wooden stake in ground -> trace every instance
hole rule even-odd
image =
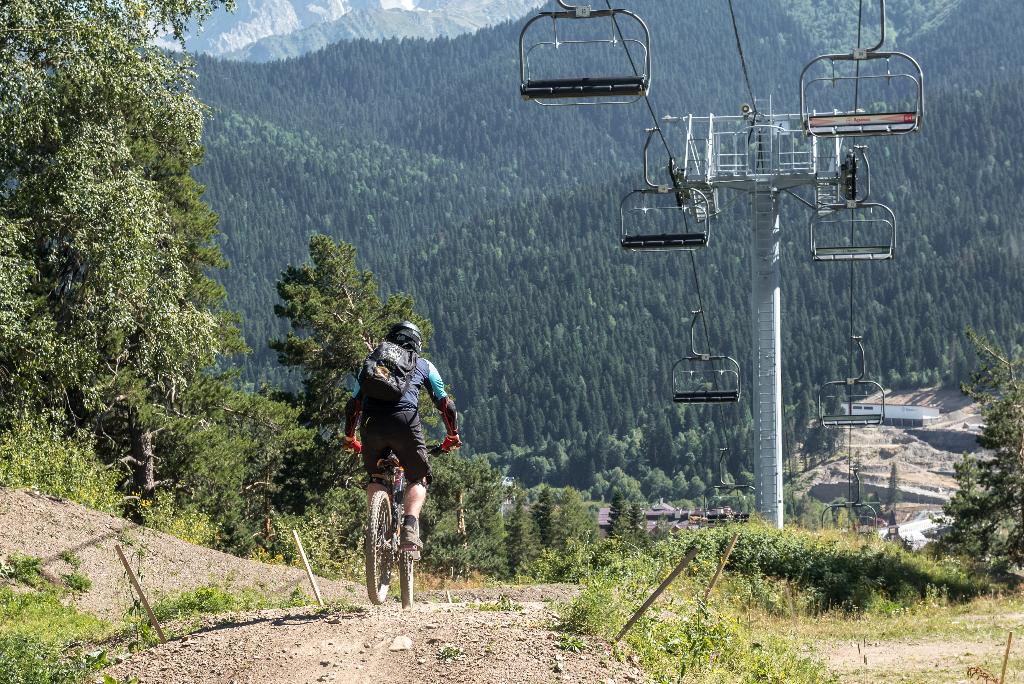
[[[710,595],[714,589],[721,576],[721,575],[738,539],[739,535],[737,531],[732,537],[727,547],[715,573],[711,581],[704,592],[702,601],[706,604]]]
[[[323,607],[324,603],[318,584],[312,571],[298,533],[297,530],[293,529],[293,537],[298,549],[302,561],[313,589],[315,597],[319,605]]]
[[[156,631],[161,643],[166,643],[166,639],[160,624],[155,615],[142,588],[131,567],[123,551],[122,547],[118,544],[115,549],[131,583],[136,593],[144,607],[147,613],[150,623]]]
[[[695,547],[686,555],[669,575],[627,622],[625,625],[615,637],[615,642],[620,641],[627,632],[632,628],[635,623],[657,599],[671,583],[694,558],[699,550]]]
[[[1000,684],[1006,684],[1006,673],[1009,655],[1013,637],[1013,632],[1011,631],[1008,636],[1002,667],[1000,678]]]

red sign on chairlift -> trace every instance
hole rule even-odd
[[[814,127],[829,127],[859,125],[900,124],[913,124],[916,120],[916,113],[898,112],[900,113],[866,114],[851,114],[827,116],[813,116],[809,118],[809,126]]]

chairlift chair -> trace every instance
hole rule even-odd
[[[818,394],[818,414],[820,422],[824,427],[863,427],[880,425],[884,421],[885,411],[885,395],[883,387],[877,382],[864,379],[866,363],[865,352],[861,337],[855,335],[852,339],[860,349],[860,375],[842,380],[831,381],[824,384]],[[873,399],[877,394],[878,400]]]
[[[816,261],[872,261],[894,259],[896,246],[896,219],[892,210],[883,204],[866,202],[862,203],[852,202],[848,205],[821,206],[810,220],[810,246],[812,259]]]
[[[839,163],[835,180],[835,195],[830,199],[819,198],[818,208],[826,207],[832,208],[836,205],[851,207],[870,202],[870,165],[866,145],[854,145],[846,151],[843,160]]]
[[[540,12],[526,23],[520,34],[520,68],[522,97],[542,105],[628,104],[648,94],[650,84],[651,64],[649,29],[642,19],[631,11],[623,9],[593,9],[589,6],[568,4],[563,0],[557,0],[562,10]],[[591,69],[603,69],[603,75],[594,74]]]
[[[725,470],[724,461],[727,455],[729,448],[719,448],[719,483],[706,490],[703,497],[704,509],[708,511],[713,509],[716,500],[734,492],[751,493],[755,492],[755,487],[751,485],[741,485],[734,482],[730,483],[725,481]],[[734,512],[733,518],[738,521],[744,521],[749,520],[749,514]],[[712,495],[709,504],[708,491],[713,491]]]
[[[733,403],[738,401],[740,396],[739,373],[739,364],[731,357],[706,353],[698,353],[695,348],[695,329],[699,318],[703,316],[703,310],[693,311],[690,333],[690,354],[676,362],[672,367],[673,401],[677,403],[705,404],[712,403]]]
[[[624,197],[620,205],[620,245],[626,251],[637,251],[697,250],[707,246],[711,231],[711,217],[707,197],[699,190],[674,189],[670,185],[633,191]]]
[[[878,518],[878,510],[873,505],[862,500],[861,483],[859,476],[859,468],[854,467],[852,471],[852,476],[855,494],[855,499],[829,504],[823,509],[821,517],[821,526],[824,530],[826,514],[832,513],[834,522],[839,510],[849,509],[851,520],[856,520],[858,531],[863,527],[864,511],[868,512],[872,523]]]
[[[808,135],[820,137],[848,137],[907,134],[919,130],[923,114],[923,72],[918,62],[906,53],[880,50],[885,41],[885,0],[880,0],[881,38],[873,48],[858,48],[847,54],[828,54],[817,57],[806,66],[800,75],[800,108],[804,129]]]

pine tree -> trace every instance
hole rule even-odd
[[[531,515],[536,526],[540,544],[543,549],[553,549],[555,545],[556,534],[555,521],[555,498],[552,489],[546,485],[542,485],[536,501],[531,510]]]
[[[432,459],[433,481],[428,499],[421,518],[425,547],[424,562],[433,569],[448,574],[453,568],[459,576],[465,576],[473,570],[493,575],[506,574],[505,527],[501,515],[501,508],[505,495],[501,474],[480,457],[469,458],[450,452]]]
[[[505,556],[509,573],[513,576],[520,571],[530,562],[538,557],[540,552],[539,542],[535,524],[526,507],[525,495],[521,490],[514,493],[512,497],[512,508],[505,521],[506,534],[505,541]]]
[[[993,561],[1004,567],[1024,564],[1024,358],[1013,358],[991,342],[969,329],[967,335],[976,348],[981,365],[962,386],[963,391],[979,404],[984,421],[984,427],[978,440],[980,445],[994,452],[990,458],[974,459],[967,455],[955,470],[960,489],[943,509],[953,520],[952,528],[944,539],[944,543],[968,555]]]
[[[344,426],[344,410],[349,394],[350,378],[366,356],[383,337],[390,325],[399,320],[411,320],[421,328],[426,346],[433,327],[413,310],[413,298],[397,292],[383,299],[378,295],[376,282],[371,272],[357,268],[355,247],[318,233],[309,239],[309,263],[286,268],[276,285],[282,303],[274,308],[278,316],[288,320],[290,328],[285,338],[272,340],[268,345],[278,353],[278,360],[283,366],[300,369],[303,380],[303,418],[309,426],[316,430],[326,457],[340,452],[340,428]]]
[[[588,511],[578,491],[570,487],[566,487],[562,492],[557,513],[555,517],[556,539],[555,543],[557,548],[565,549],[571,541],[589,542],[595,539],[597,535],[596,519],[592,513]]]
[[[627,503],[625,497],[620,490],[616,490],[614,494],[609,508],[608,519],[608,537],[616,537],[620,529],[619,521],[626,509]]]
[[[634,503],[629,507],[627,516],[629,529],[631,534],[634,538],[647,537],[647,522],[645,512],[645,507],[639,503]]]
[[[900,501],[901,495],[899,488],[898,471],[896,463],[894,461],[891,465],[887,492],[886,503],[890,508]]]

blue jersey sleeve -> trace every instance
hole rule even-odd
[[[351,393],[352,397],[359,397],[360,391],[360,386],[359,381],[357,376],[354,382],[353,388]]]
[[[435,402],[439,402],[443,399],[447,397],[443,381],[435,366],[430,361],[425,361],[427,368],[427,378],[431,395]]]

